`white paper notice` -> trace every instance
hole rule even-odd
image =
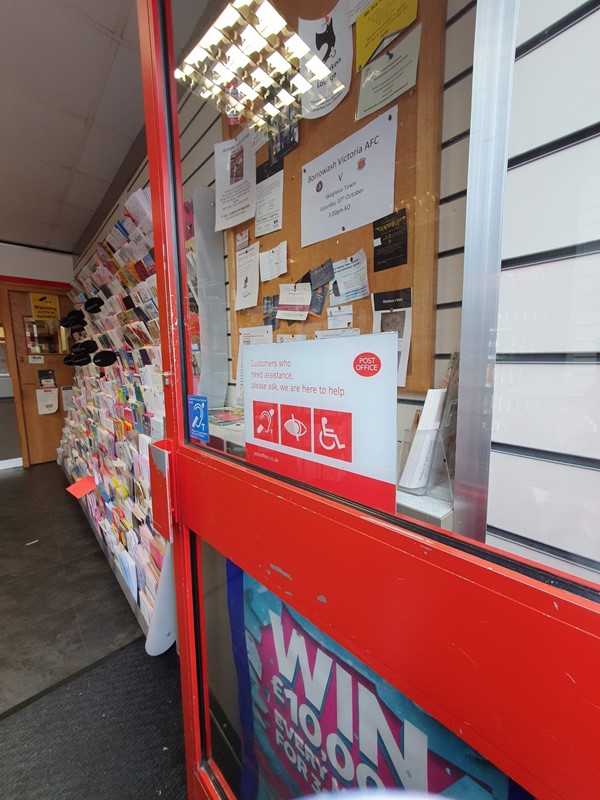
[[[256,181],[255,158],[252,145],[253,135],[251,131],[245,130],[234,140],[214,144],[215,167],[216,214],[215,231],[232,227],[255,216],[256,204]]]
[[[236,298],[235,309],[236,311],[256,306],[258,301],[259,273],[259,243],[257,242],[247,248],[236,253]]]
[[[36,390],[37,409],[39,415],[45,415],[55,413],[58,409],[58,388],[43,388]]]
[[[354,255],[333,263],[335,279],[330,283],[330,304],[340,305],[352,302],[368,296],[369,290],[366,252],[362,249]]]
[[[268,141],[268,133],[267,126],[265,125],[260,128],[253,131],[252,142],[253,152],[257,153],[260,148],[265,145]]]
[[[258,344],[268,344],[272,343],[273,335],[272,325],[265,325],[267,326],[242,327],[238,329],[239,335],[239,344],[236,374],[236,388],[238,403],[241,404],[243,400],[243,388],[244,384],[243,365],[243,351],[245,347]]]
[[[396,137],[398,109],[394,106],[357,132],[302,167],[301,222],[301,243],[303,247],[360,227],[393,212]]]
[[[353,319],[353,308],[350,304],[345,306],[335,306],[328,308],[327,315],[328,329],[348,329],[352,327]]]
[[[277,334],[276,339],[277,343],[285,343],[297,341],[304,341],[307,339],[306,335],[298,334]]]
[[[348,0],[340,0],[330,14],[315,20],[298,19],[298,32],[303,41],[309,46],[313,54],[317,55],[330,71],[328,77],[318,81],[315,87],[302,95],[302,116],[306,118],[316,118],[324,116],[336,108],[349,91],[352,75],[353,48],[348,6]],[[301,64],[301,75],[307,79],[311,77],[306,67]],[[343,88],[339,89],[340,83]]]
[[[337,338],[347,336],[353,336],[360,335],[360,328],[343,328],[341,329],[335,329],[319,331],[315,331],[315,339],[326,339]]]
[[[356,117],[360,119],[380,109],[400,95],[413,88],[416,84],[421,31],[421,25],[418,25],[393,48],[363,69],[361,73],[361,82]]]
[[[282,228],[283,182],[283,158],[271,167],[268,162],[259,166],[256,171],[256,203],[255,236],[261,236]]]
[[[278,319],[305,321],[307,318],[312,296],[312,289],[310,283],[299,283],[295,284],[279,284],[279,302],[277,314]]]
[[[349,14],[350,24],[354,24],[357,17],[370,5],[373,0],[349,0]]]
[[[287,241],[283,241],[273,249],[260,252],[260,280],[263,282],[279,277],[287,272]]]
[[[63,386],[61,389],[62,407],[64,411],[68,410],[75,407],[74,400],[73,401],[74,393],[74,388],[67,386]]]
[[[249,230],[245,229],[240,232],[236,234],[236,252],[244,249],[248,247],[249,241]]]
[[[373,320],[373,333],[392,332],[397,333],[398,364],[397,371],[397,384],[400,388],[405,386],[412,331],[412,290],[408,288],[375,293],[372,296]]]

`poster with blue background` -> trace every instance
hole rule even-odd
[[[478,753],[234,564],[228,562],[228,602],[239,687],[244,766],[242,782],[242,800],[268,800],[302,797],[321,792],[353,788],[392,788],[433,793],[454,800],[533,800],[531,796]]]

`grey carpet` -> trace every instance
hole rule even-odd
[[[186,796],[178,658],[174,648],[162,656],[151,658],[145,652],[143,639],[138,639],[99,663],[0,719],[0,796],[5,800],[146,800],[159,797],[169,800],[185,800]]]

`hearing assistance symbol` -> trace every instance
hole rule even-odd
[[[189,431],[190,437],[202,441],[208,442],[210,437],[209,433],[208,418],[208,401],[206,396],[198,396],[190,395],[188,398],[188,407]]]

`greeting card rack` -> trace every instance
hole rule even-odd
[[[101,547],[146,637],[146,651],[153,656],[165,651],[176,639],[176,625],[171,544],[153,529],[150,482],[149,445],[164,437],[164,408],[158,315],[149,192],[141,189],[126,201],[122,219],[115,225],[90,262],[84,266],[73,285],[71,300],[83,313],[82,329],[75,334],[76,371],[71,406],[68,411],[57,457],[71,483],[92,475],[94,488],[81,498],[82,506]]]

